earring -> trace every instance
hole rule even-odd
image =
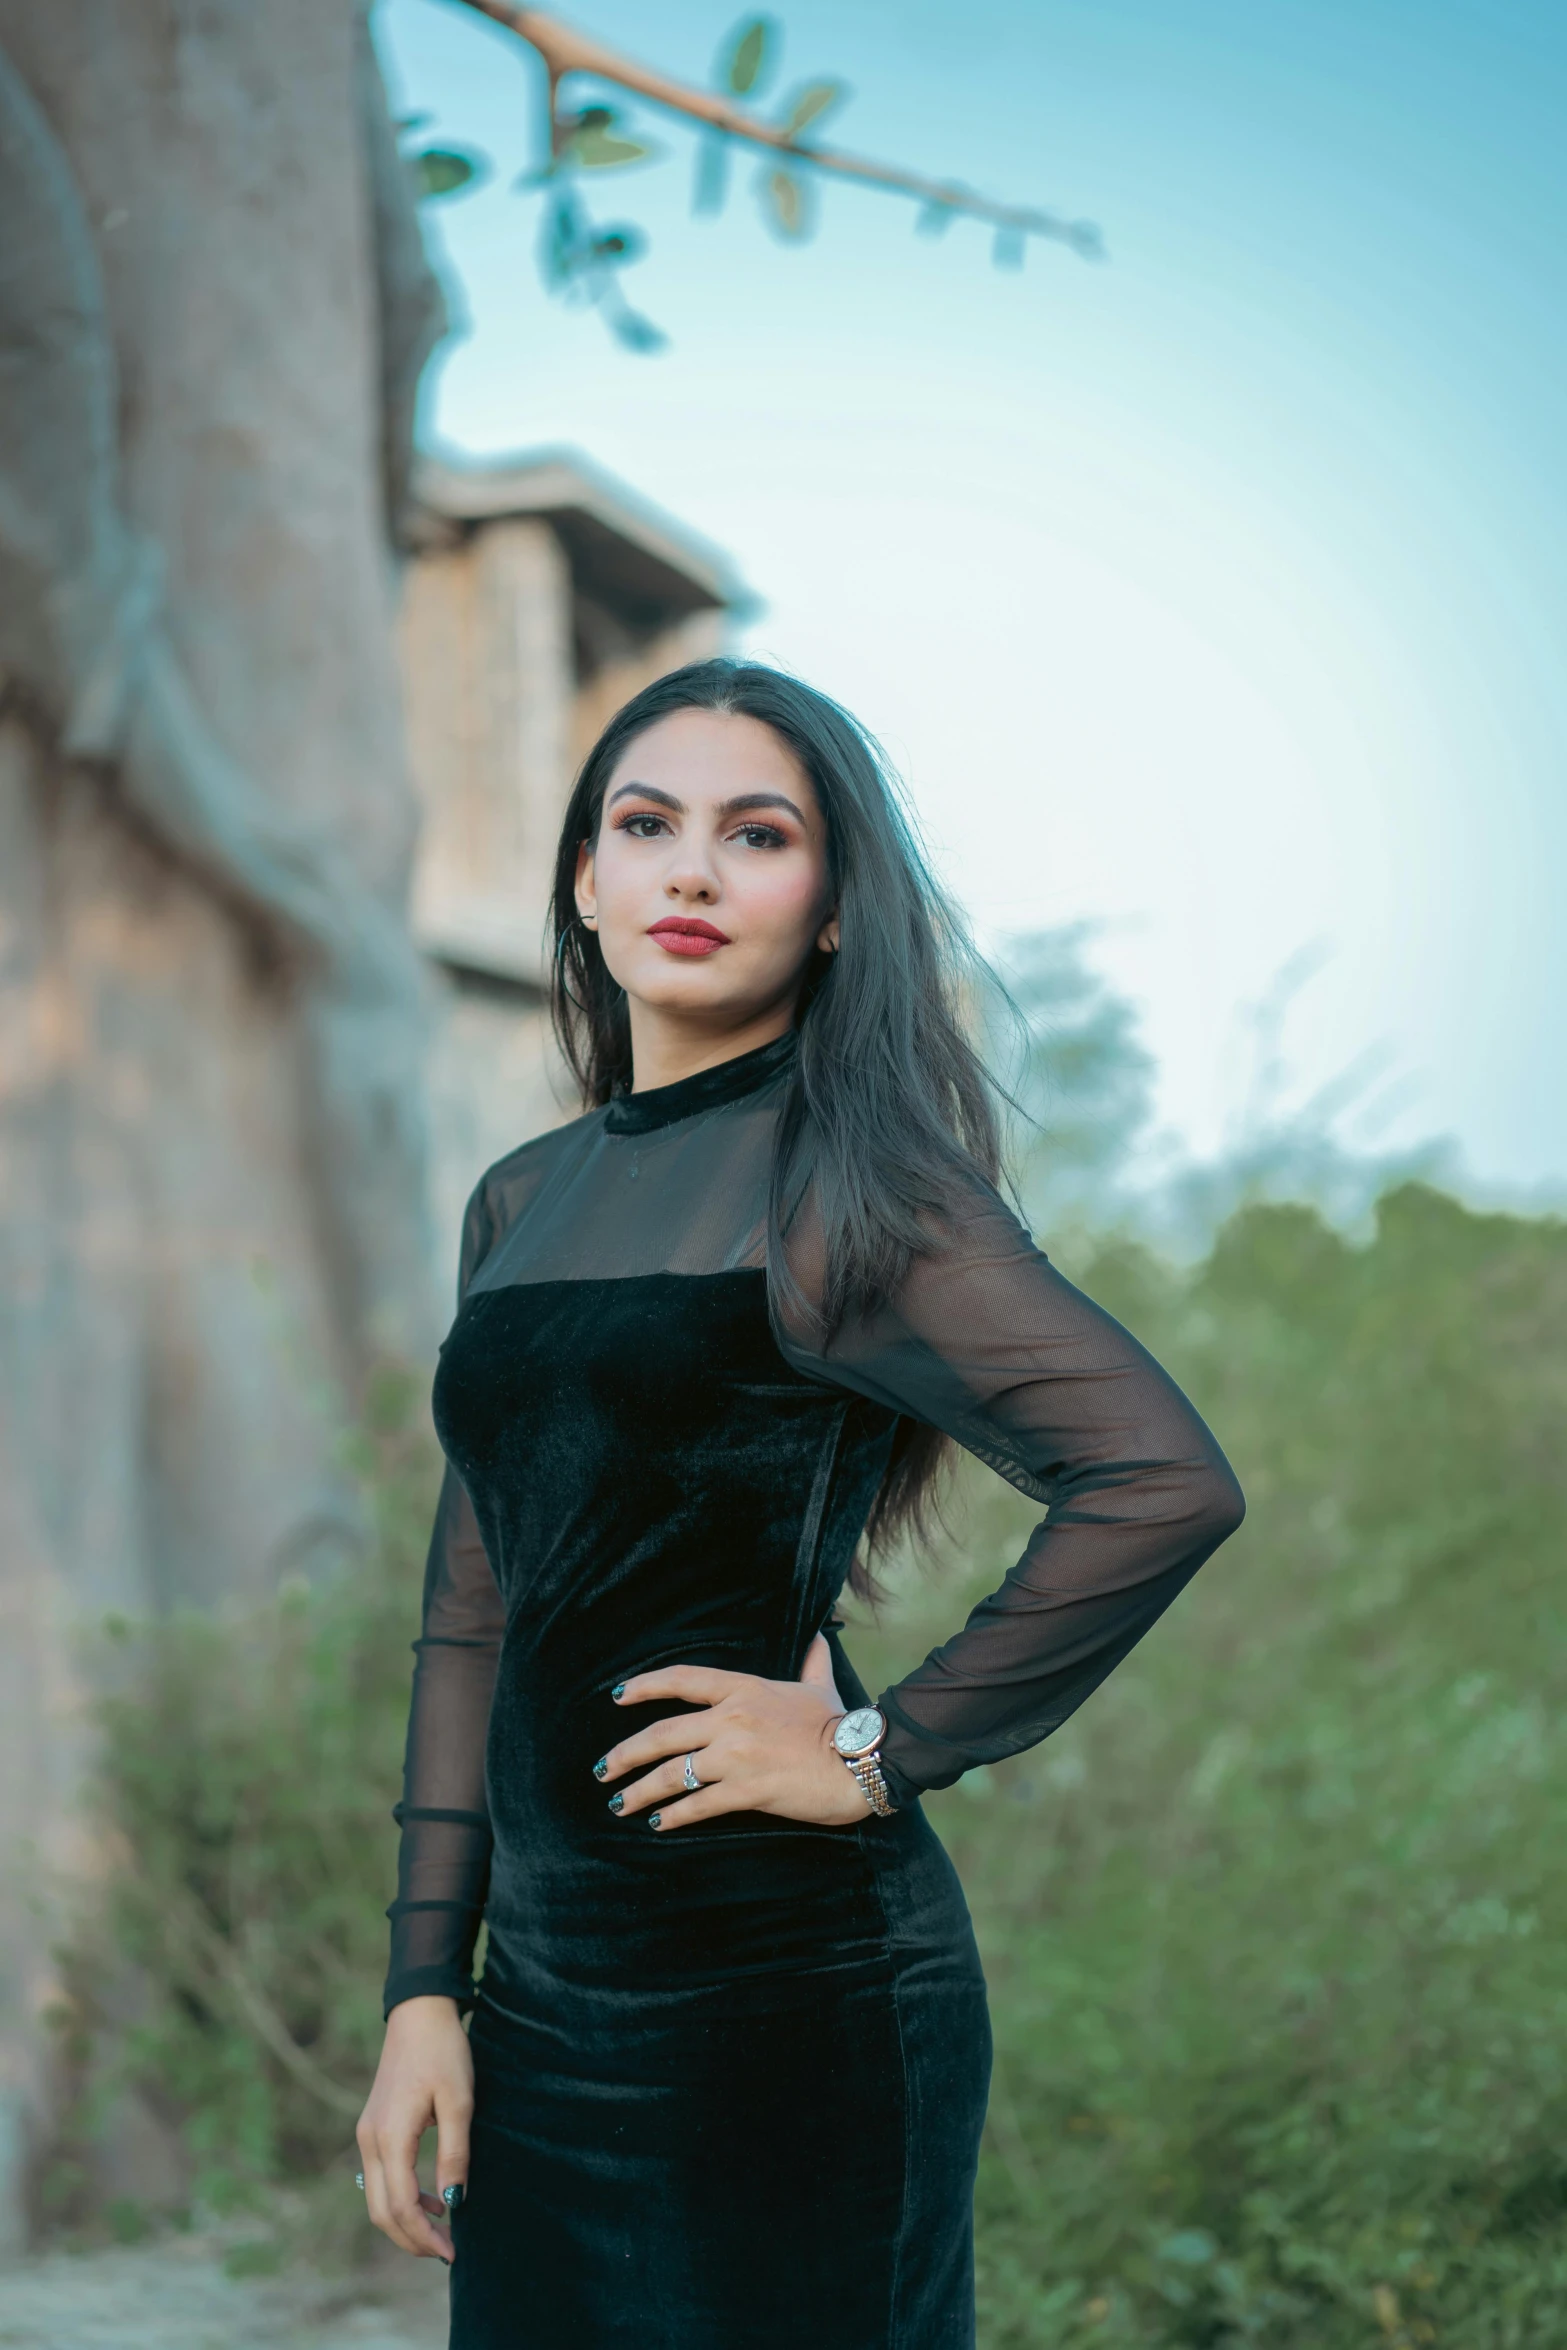
[[[556,979],[568,1002],[582,1014],[588,1015],[590,1009],[572,991],[566,977],[565,954],[573,929],[586,928],[582,917],[577,916],[561,930],[558,938],[555,953]]]

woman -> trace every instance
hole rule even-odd
[[[459,1309],[437,1376],[434,1407],[449,1465],[431,1553],[410,1724],[385,2052],[358,2132],[371,2218],[406,2250],[451,2259],[454,2350],[956,2350],[973,2342],[971,2199],[990,2060],[984,1986],[961,1891],[918,1798],[1048,1735],[1109,1673],[1243,1514],[1237,1486],[1204,1423],[1134,1340],[1051,1269],[997,1196],[994,1113],[956,1013],[957,940],[866,737],[834,703],[773,670],[711,661],[655,682],[615,717],[586,763],[566,815],[555,889],[557,1026],[590,1110],[492,1167],[466,1214]],[[871,1707],[838,1641],[833,1609],[859,1546],[916,1523],[945,1438],[954,1438],[1050,1509],[1013,1571],[959,1632]],[[432,2121],[439,2196],[419,2196],[413,2159]],[[477,1997],[469,1970],[481,1916],[489,1938]]]

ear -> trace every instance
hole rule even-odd
[[[840,944],[840,927],[838,914],[835,910],[829,917],[818,934],[816,944],[818,951],[836,955]]]
[[[579,844],[574,892],[578,915],[586,928],[596,928],[597,915],[593,844],[590,840]]]

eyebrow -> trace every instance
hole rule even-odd
[[[808,821],[798,805],[781,792],[759,790],[735,796],[719,804],[716,812],[720,818],[767,808],[779,808],[789,811],[804,827]],[[607,805],[612,806],[627,796],[641,797],[677,813],[687,812],[685,803],[661,788],[636,782],[626,782],[610,794]]]

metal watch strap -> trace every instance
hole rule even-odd
[[[873,1751],[859,1757],[844,1757],[846,1766],[856,1778],[874,1814],[881,1816],[890,1816],[894,1809],[880,1766],[877,1754]]]

